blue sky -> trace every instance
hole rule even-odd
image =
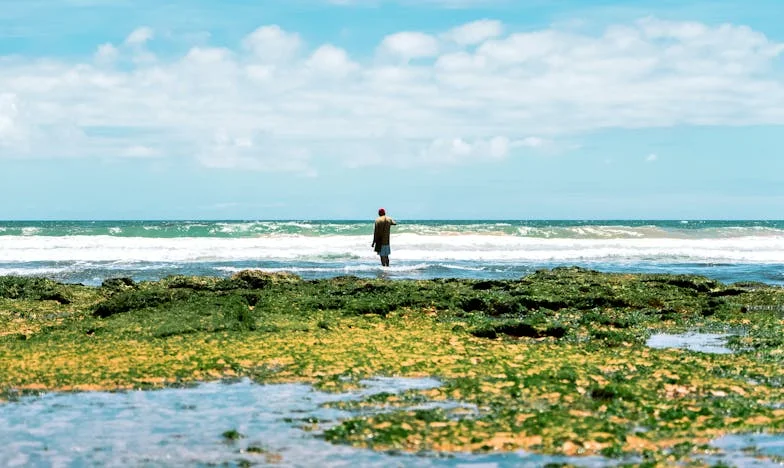
[[[784,218],[784,29],[780,27],[784,6],[782,1],[662,1],[280,0],[248,1],[0,0],[0,198],[0,219],[363,219],[382,205],[400,219],[447,218],[481,219]]]

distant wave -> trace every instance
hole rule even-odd
[[[482,236],[517,237],[539,239],[727,239],[750,237],[784,237],[784,221],[619,221],[615,222],[543,221],[510,221],[506,222],[458,221],[401,221],[395,229],[395,234],[410,234],[435,237]],[[315,237],[338,236],[368,237],[372,231],[372,220],[358,222],[318,221],[168,221],[32,222],[0,222],[0,245],[11,236],[41,237],[107,236],[122,238],[215,238],[234,239],[287,236]]]

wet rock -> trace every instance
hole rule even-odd
[[[221,434],[223,438],[228,441],[235,441],[246,437],[245,435],[239,432],[235,429],[230,429]]]
[[[517,296],[515,299],[523,308],[532,310],[545,309],[556,311],[569,307],[569,303],[562,299],[542,297],[526,296]]]
[[[657,314],[660,316],[661,320],[672,320],[677,318],[681,315],[678,311],[672,308],[662,308],[657,311]]]
[[[464,297],[458,302],[458,306],[465,312],[482,312],[492,316],[504,316],[525,314],[529,308],[524,300],[506,295],[491,295],[487,296],[483,295],[482,296]]]
[[[461,301],[460,306],[465,312],[486,311],[487,307],[486,301],[482,298],[478,297],[471,297]]]
[[[377,298],[365,299],[360,298],[349,301],[345,305],[347,313],[361,315],[374,314],[382,316],[386,316],[390,312],[397,309],[397,304],[381,300]]]
[[[231,280],[242,283],[252,289],[262,289],[274,284],[278,284],[287,283],[292,284],[301,282],[301,278],[294,274],[282,272],[278,273],[270,273],[258,270],[244,270],[231,276]]]
[[[40,295],[40,300],[49,300],[57,302],[64,305],[71,303],[71,299],[66,294],[64,291],[55,290],[50,292],[45,292]]]
[[[737,296],[743,294],[747,292],[747,290],[735,287],[732,287],[724,289],[718,291],[714,291],[709,294],[713,297],[728,297]]]
[[[136,287],[136,284],[133,279],[126,277],[118,277],[116,278],[111,278],[107,279],[102,282],[101,287],[109,290],[118,291]]]
[[[547,337],[562,338],[567,334],[567,330],[564,326],[558,325],[550,325],[543,329],[539,328],[528,322],[524,321],[507,320],[494,323],[490,323],[473,329],[469,332],[476,337],[494,339],[501,335],[505,335],[518,338],[526,337],[531,338],[540,338]]]
[[[391,291],[392,288],[388,285],[384,284],[378,284],[367,282],[356,288],[351,293],[367,293],[371,294],[378,293],[383,293]]]
[[[104,302],[98,304],[93,310],[93,316],[104,318],[120,313],[155,307],[171,302],[178,299],[183,299],[187,298],[187,293],[183,291],[173,291],[157,289],[149,290],[129,290],[115,294]]]
[[[211,277],[189,276],[178,276],[167,277],[164,281],[168,287],[174,289],[178,288],[185,289],[190,289],[196,291],[224,291],[237,289],[241,286],[235,282],[227,279]]]
[[[633,391],[624,385],[615,383],[611,383],[604,386],[598,386],[591,389],[589,394],[592,399],[604,402],[608,402],[618,400],[635,401],[637,399]]]
[[[652,282],[670,285],[685,289],[689,289],[701,293],[707,293],[721,286],[717,281],[712,280],[702,277],[687,275],[669,275],[665,276],[657,276],[653,278],[644,279],[645,282]]]
[[[476,282],[472,285],[472,289],[479,291],[484,291],[494,289],[499,289],[506,290],[510,288],[508,282],[496,280],[487,280],[485,281],[480,281]]]
[[[720,298],[716,298],[712,297],[707,302],[706,306],[702,308],[701,314],[706,317],[714,315],[723,308],[727,304],[724,300]]]
[[[48,300],[55,301],[61,304],[70,304],[71,300],[70,296],[67,292],[67,286],[57,282],[44,278],[33,278],[10,276],[5,277],[0,277],[0,298],[23,300],[39,300],[43,301]]]
[[[496,332],[515,337],[538,337],[541,333],[530,324],[523,322],[512,322],[499,325],[495,329]]]
[[[745,281],[741,282],[737,282],[730,285],[735,288],[739,288],[743,289],[747,291],[753,291],[759,289],[767,289],[771,288],[771,285],[765,283],[752,281]]]

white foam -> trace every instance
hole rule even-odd
[[[784,236],[754,236],[700,239],[666,238],[580,239],[570,238],[539,238],[474,234],[470,235],[446,236],[399,234],[393,237],[392,258],[414,262],[494,261],[498,262],[591,261],[649,261],[723,263],[784,263]],[[317,262],[349,260],[376,262],[377,257],[370,247],[370,238],[365,236],[296,236],[281,234],[246,238],[155,238],[100,236],[39,237],[33,236],[0,236],[0,263],[31,262],[105,262],[132,263],[136,262],[171,263],[221,261],[313,261]]]
[[[480,267],[473,267],[457,265],[449,264],[438,264],[438,266],[446,269],[450,269],[468,271],[484,271],[485,269],[486,268]]]
[[[57,268],[59,267],[20,267],[16,268],[12,267],[10,268],[0,267],[0,276],[41,276],[57,274],[73,270],[73,268],[67,267]]]
[[[378,271],[404,273],[428,269],[429,265],[424,263],[414,265],[395,265],[388,267],[383,267],[378,264],[361,264],[349,265],[341,267],[292,267],[270,268],[253,268],[270,273],[282,272],[299,273],[340,273],[349,274],[361,272],[369,272]],[[247,269],[239,267],[216,267],[215,270],[231,273],[235,273]]]
[[[37,227],[23,227],[21,231],[23,236],[33,236],[37,234],[41,231],[41,229]]]

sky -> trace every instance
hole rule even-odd
[[[778,0],[249,0],[0,0],[0,219],[370,219],[381,206],[398,219],[784,219],[784,1]]]

